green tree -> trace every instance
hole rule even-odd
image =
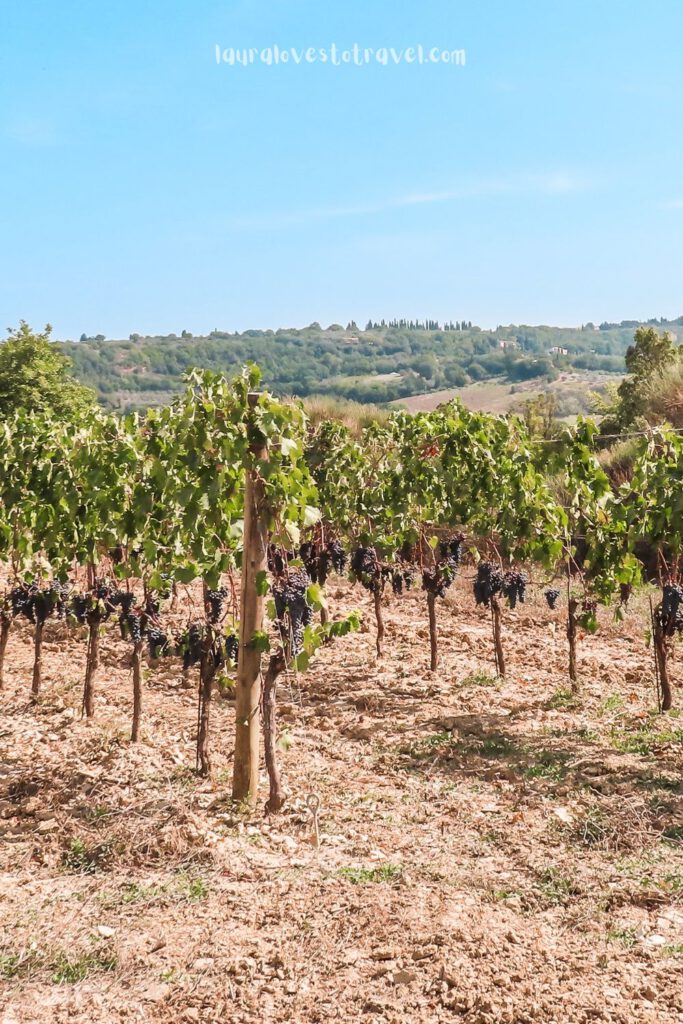
[[[647,412],[650,387],[655,378],[677,358],[677,351],[669,332],[659,333],[652,327],[639,327],[634,333],[634,343],[628,347],[625,357],[626,368],[629,374],[616,389],[616,400],[614,405],[605,410],[605,416],[601,425],[602,434],[624,431],[631,427]]]
[[[47,325],[42,333],[35,333],[25,321],[21,321],[18,329],[9,329],[9,338],[0,345],[0,418],[6,418],[18,410],[50,413],[61,419],[72,418],[95,405],[95,393],[77,381],[69,374],[70,362],[50,341],[51,326]]]

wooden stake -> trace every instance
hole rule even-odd
[[[251,643],[254,633],[263,630],[265,598],[257,593],[256,580],[258,574],[267,570],[267,553],[268,537],[266,521],[263,517],[264,487],[257,469],[250,469],[246,471],[245,492],[244,535],[241,582],[241,601],[239,655],[236,678],[236,729],[232,795],[234,800],[254,804],[257,798],[259,766],[261,663],[261,652],[254,649]],[[255,461],[266,461],[268,452],[264,442],[260,439],[252,442],[251,453]],[[250,393],[248,397],[250,409],[256,408],[259,398],[258,394]]]

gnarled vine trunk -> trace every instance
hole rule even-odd
[[[491,597],[492,625],[494,648],[496,670],[499,677],[504,678],[506,673],[501,631],[501,607],[497,596]]]
[[[569,647],[569,675],[571,682],[571,687],[572,693],[577,694],[580,689],[578,680],[576,650],[577,624],[577,618],[576,614],[578,607],[578,601],[571,597],[568,602],[567,635]]]
[[[374,593],[374,605],[377,629],[376,646],[377,656],[381,658],[382,652],[382,644],[385,634],[385,630],[381,605],[381,581],[377,580],[377,588]]]
[[[6,615],[0,613],[0,690],[4,689],[4,661],[11,625],[11,619]]]
[[[95,679],[97,670],[99,666],[99,622],[90,622],[89,627],[83,702],[83,712],[87,718],[93,718],[95,710]]]
[[[31,702],[36,703],[40,694],[42,683],[42,647],[44,623],[39,621],[35,624],[34,639],[34,660],[31,693]]]
[[[142,709],[142,659],[143,641],[139,640],[134,643],[132,662],[133,684],[133,714],[131,736],[131,742],[138,742],[139,740]]]
[[[430,653],[430,668],[432,672],[437,671],[438,661],[438,641],[436,617],[436,595],[431,592],[427,592],[427,598],[429,621]]]
[[[286,667],[285,657],[281,651],[270,656],[269,665],[264,677],[262,694],[264,746],[265,761],[269,779],[269,797],[265,806],[266,813],[275,813],[281,809],[286,800],[286,795],[282,785],[280,772],[277,758],[277,729],[276,700],[277,680]]]
[[[672,689],[668,669],[668,655],[667,638],[660,625],[655,624],[653,635],[653,640],[658,676],[660,711],[669,711],[672,706]]]
[[[213,683],[216,671],[213,647],[209,633],[209,639],[204,645],[200,665],[200,675],[198,693],[198,718],[196,764],[198,775],[208,778],[211,773],[211,763],[209,739],[210,729],[210,718]]]

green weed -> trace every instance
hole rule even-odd
[[[354,884],[360,885],[376,883],[384,883],[394,881],[400,877],[401,873],[401,867],[388,863],[373,868],[353,867],[341,868],[338,873],[340,877],[344,878]]]

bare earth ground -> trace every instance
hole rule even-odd
[[[36,710],[27,705],[32,649],[27,625],[12,630],[0,724],[0,1021],[317,1022],[321,1021],[410,1022],[683,1022],[683,719],[650,715],[654,703],[651,658],[644,641],[645,599],[617,626],[606,611],[601,632],[580,642],[580,667],[585,686],[583,704],[574,708],[567,696],[562,612],[550,613],[541,597],[504,617],[509,679],[502,685],[491,678],[490,619],[475,607],[464,579],[439,608],[442,664],[438,674],[429,673],[424,595],[388,599],[386,654],[380,663],[374,658],[374,628],[367,595],[343,582],[330,588],[334,611],[362,607],[369,630],[323,650],[312,670],[280,687],[281,758],[292,800],[276,819],[241,813],[228,802],[234,704],[218,696],[212,715],[215,778],[210,785],[194,777],[195,696],[182,688],[176,660],[149,670],[143,741],[136,750],[128,742],[131,688],[125,648],[112,632],[103,642],[97,720],[91,725],[79,720],[85,643],[58,623],[46,627],[45,700]],[[320,847],[315,848],[310,796],[319,797]]]

